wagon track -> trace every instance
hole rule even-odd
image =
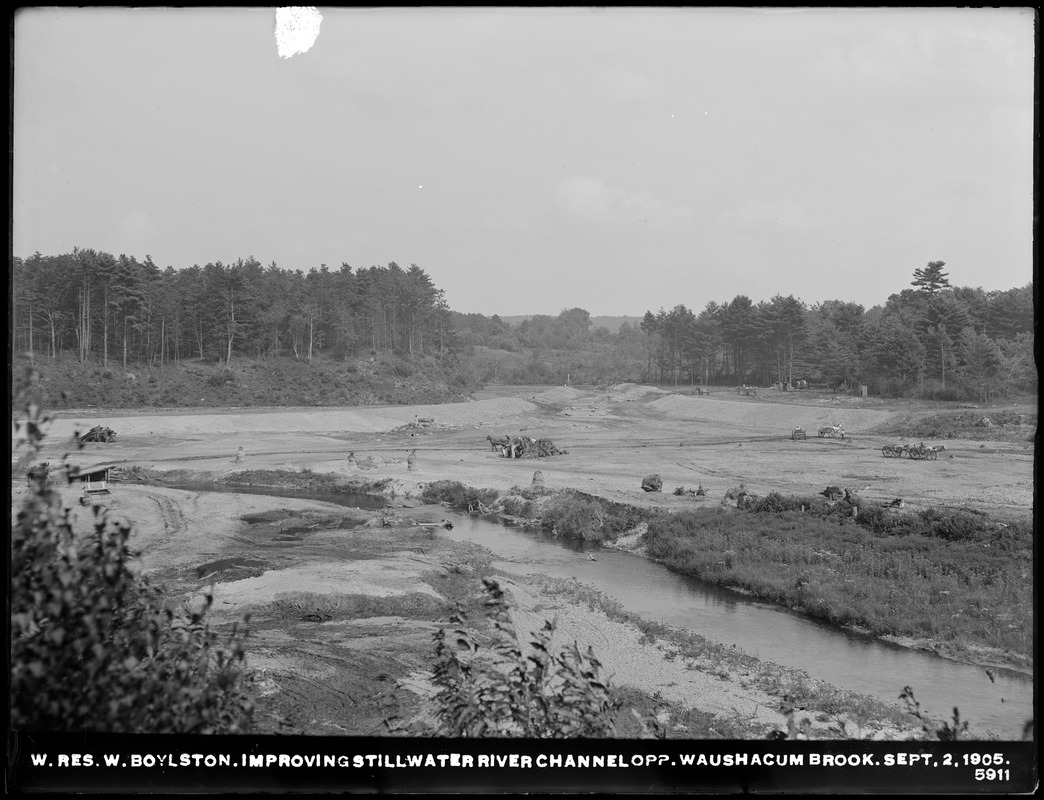
[[[187,531],[187,525],[184,513],[178,503],[170,498],[160,495],[149,495],[150,499],[157,503],[164,529],[164,535],[169,538],[175,537]]]

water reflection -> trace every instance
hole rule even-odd
[[[797,668],[842,689],[869,694],[896,705],[904,685],[912,686],[925,714],[949,721],[955,705],[979,736],[988,732],[1002,739],[1021,739],[1023,726],[1033,715],[1033,683],[1029,677],[1010,671],[994,669],[992,682],[983,668],[959,664],[931,654],[902,647],[680,575],[634,554],[583,547],[582,543],[452,512],[439,508],[439,514],[453,521],[453,529],[436,529],[438,536],[480,544],[498,556],[497,566],[510,574],[541,574],[588,583],[618,601],[627,610],[653,621],[689,630],[718,642],[732,646],[763,660]],[[374,509],[386,506],[383,499],[360,495],[320,495],[262,488],[165,484],[195,491],[221,491],[304,498],[358,508]]]

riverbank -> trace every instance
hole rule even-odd
[[[292,410],[185,415],[96,413],[85,419],[64,416],[55,423],[41,458],[57,462],[68,451],[82,468],[112,465],[191,479],[224,480],[249,471],[324,476],[344,484],[379,483],[398,506],[372,516],[381,523],[352,529],[356,514],[342,510],[327,522],[313,501],[176,491],[161,485],[115,485],[107,506],[135,523],[143,551],[143,566],[192,598],[212,572],[225,597],[214,605],[230,624],[236,612],[253,606],[259,694],[277,709],[263,719],[266,726],[334,733],[343,717],[367,735],[385,729],[380,715],[364,716],[359,701],[402,679],[416,688],[413,703],[421,704],[421,682],[408,676],[430,664],[431,635],[456,595],[478,580],[472,549],[458,555],[434,534],[439,554],[409,518],[420,513],[437,514],[440,507],[416,508],[425,486],[444,479],[512,494],[532,485],[538,471],[547,490],[573,489],[628,507],[671,514],[693,509],[693,497],[673,494],[674,487],[703,487],[709,503],[719,503],[729,489],[742,483],[751,491],[814,495],[827,485],[853,485],[867,502],[882,502],[902,493],[909,511],[931,507],[978,508],[1019,516],[1032,512],[1032,451],[1017,442],[996,442],[989,449],[949,440],[950,460],[920,464],[881,457],[880,445],[896,436],[873,432],[886,408],[861,417],[856,403],[846,406],[846,440],[793,441],[772,427],[797,416],[809,430],[815,420],[832,423],[833,408],[753,406],[748,398],[725,398],[700,407],[697,397],[660,404],[666,392],[628,385],[597,394],[560,386],[530,395],[439,406]],[[757,723],[786,728],[782,697],[812,680],[782,666],[769,694],[752,696],[763,669],[738,663],[715,675],[710,664],[705,693],[721,687],[720,709],[734,697],[739,722],[754,705],[775,715]],[[505,459],[491,449],[485,436],[508,434],[550,438],[566,455],[537,459]],[[823,736],[844,716],[849,737],[862,713],[825,700],[819,708],[803,703]],[[99,424],[117,431],[117,443],[70,448],[67,436]],[[642,651],[637,663],[656,656],[682,670],[669,684],[701,671],[697,655],[692,670],[673,645],[664,651]],[[640,481],[651,472],[662,476],[663,492],[643,493]],[[534,602],[551,614],[566,607],[564,598],[547,596]],[[243,519],[293,511],[265,525]],[[908,736],[909,732],[885,734],[887,721],[868,735]],[[651,697],[665,687],[651,684],[639,689]],[[66,489],[76,514],[78,492]],[[624,652],[614,639],[607,651]]]
[[[443,506],[395,506],[369,512],[284,496],[188,491],[152,484],[121,484],[108,504],[108,514],[134,522],[132,545],[141,552],[141,570],[176,601],[198,606],[207,590],[213,591],[212,623],[220,629],[239,624],[250,614],[246,664],[257,700],[256,732],[286,735],[406,735],[431,722],[433,635],[458,602],[468,611],[484,641],[491,641],[491,629],[482,625],[480,580],[493,577],[507,593],[521,646],[550,619],[557,624],[551,645],[557,649],[576,641],[592,647],[609,677],[619,704],[618,734],[631,739],[643,735],[630,710],[656,720],[670,738],[762,739],[775,730],[803,738],[915,739],[923,732],[895,707],[823,684],[800,671],[765,662],[704,638],[641,620],[581,582],[509,575],[492,567],[489,551],[439,536]],[[76,504],[75,489],[59,488],[76,526],[86,531],[93,523],[93,512]],[[399,722],[392,724],[388,709],[393,697]]]
[[[1033,575],[1024,566],[1032,557],[1032,530],[1028,524],[1002,524],[964,512],[882,517],[844,501],[832,502],[820,497],[735,497],[712,508],[703,503],[668,515],[608,501],[572,490],[550,491],[539,485],[504,493],[443,481],[425,486],[421,497],[469,513],[481,513],[546,530],[567,538],[637,552],[682,574],[903,645],[927,650],[959,662],[1032,674],[1032,630],[1016,620],[1032,619]]]

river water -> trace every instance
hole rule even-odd
[[[630,553],[582,547],[580,543],[440,509],[439,515],[453,522],[453,529],[437,529],[439,537],[482,544],[499,558],[495,565],[511,575],[541,574],[588,583],[619,602],[624,609],[649,620],[684,629],[741,650],[760,659],[804,671],[839,688],[870,695],[902,708],[898,696],[905,686],[911,686],[924,714],[949,722],[955,705],[976,735],[1019,741],[1026,721],[1033,717],[1033,680],[1013,670],[992,669],[993,682],[983,668],[956,663],[927,652],[909,649],[679,575],[656,563]],[[306,495],[314,499],[353,507],[374,508],[382,503],[371,498],[340,495]],[[253,490],[270,495],[302,497],[301,492]],[[227,487],[191,486],[195,491],[231,490]]]
[[[996,682],[991,682],[983,668],[960,664],[926,652],[902,647],[689,578],[631,553],[599,549],[583,551],[577,543],[464,515],[453,515],[454,528],[440,533],[454,540],[480,543],[501,558],[495,566],[515,575],[541,573],[560,578],[575,578],[618,600],[625,609],[647,619],[692,631],[716,642],[732,645],[759,659],[802,670],[837,687],[873,696],[902,707],[898,697],[904,686],[911,685],[924,713],[948,721],[955,705],[979,735],[992,734],[1001,739],[1021,739],[1024,723],[1033,717],[1033,681],[1016,671],[991,669]]]

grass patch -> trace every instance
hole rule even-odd
[[[446,601],[426,593],[414,592],[398,595],[380,596],[348,594],[319,594],[308,592],[299,592],[274,600],[269,607],[280,617],[320,622],[390,616],[400,616],[412,619],[438,620],[448,608]]]
[[[317,494],[355,494],[381,496],[392,479],[373,481],[347,480],[335,474],[313,472],[309,469],[301,470],[272,469],[274,470],[245,470],[237,472],[221,479],[220,483],[225,485],[261,488],[288,489]]]
[[[859,626],[874,634],[971,642],[1028,658],[1032,651],[1032,618],[1031,529],[1022,523],[999,527],[981,515],[930,510],[896,518],[884,532],[880,518],[870,517],[871,529],[848,519],[789,511],[735,514],[709,509],[699,509],[652,521],[645,541],[650,555],[676,571],[721,585],[743,589],[758,597],[844,625]]]
[[[438,481],[425,486],[421,496],[426,503],[440,503],[467,513],[500,515],[533,520],[543,528],[565,538],[597,542],[613,539],[651,516],[649,512],[574,490],[551,491],[540,487],[514,488],[504,493],[491,489],[478,489],[466,486],[456,481]]]
[[[649,514],[631,506],[615,503],[576,490],[565,490],[553,493],[537,507],[543,528],[566,538],[597,542],[613,539],[642,522]]]

